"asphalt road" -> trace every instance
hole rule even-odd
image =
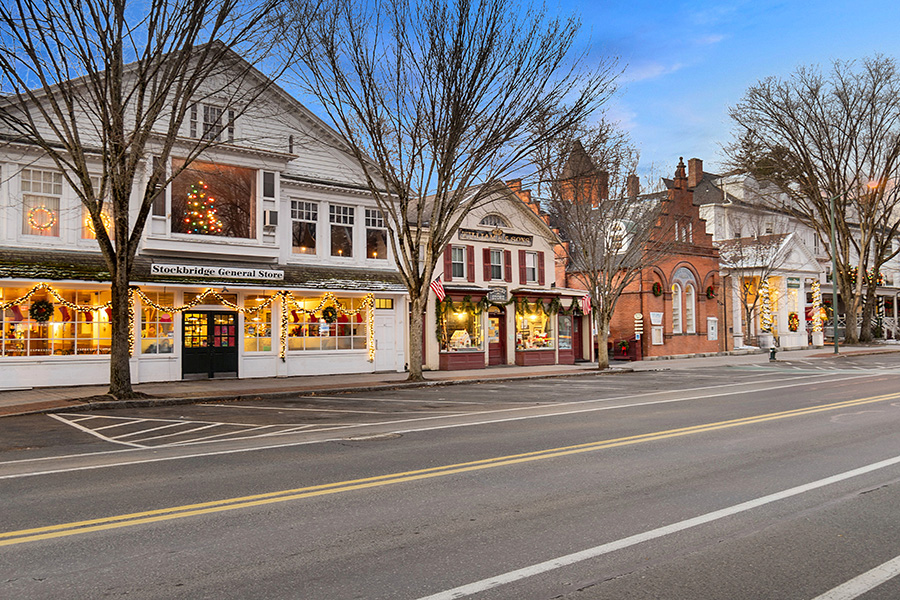
[[[249,403],[233,403],[6,418],[0,427],[0,598],[106,598],[497,599],[892,599],[900,597],[900,367],[898,358],[876,356],[760,365],[415,389]]]

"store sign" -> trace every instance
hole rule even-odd
[[[787,287],[790,288],[799,289],[800,287],[800,279],[796,277],[788,277],[787,282]]]
[[[663,317],[664,313],[660,312],[650,312],[650,317],[651,325],[662,325]]]
[[[284,279],[284,270],[273,270],[249,268],[221,267],[181,265],[152,264],[150,271],[151,275],[164,275],[186,277],[197,277],[264,280],[280,281]]]
[[[479,241],[493,243],[521,246],[532,246],[533,242],[533,236],[523,235],[509,234],[498,228],[490,231],[460,228],[458,231],[458,239],[461,241]]]
[[[490,287],[487,296],[487,300],[491,302],[506,302],[508,299],[508,293],[506,288],[502,287]]]

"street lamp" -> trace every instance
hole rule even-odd
[[[830,237],[832,265],[832,310],[834,345],[834,353],[839,355],[837,308],[838,310],[838,293],[837,272],[835,232],[836,234],[835,219],[835,209],[834,202],[841,194],[829,198],[830,210]]]

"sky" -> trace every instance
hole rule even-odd
[[[800,65],[819,65],[827,70],[834,60],[855,60],[880,53],[900,59],[900,1],[781,1],[769,0],[718,2],[698,0],[675,2],[640,0],[617,1],[557,0],[560,14],[578,14],[582,21],[582,44],[589,44],[592,58],[615,56],[626,71],[620,80],[620,90],[608,106],[608,116],[626,129],[641,152],[640,175],[672,176],[679,157],[703,159],[705,172],[720,172],[725,168],[723,148],[734,136],[727,109],[739,102],[748,87],[769,76],[786,78]],[[553,0],[547,0],[547,9],[554,11]]]

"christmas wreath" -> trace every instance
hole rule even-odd
[[[37,300],[31,304],[29,311],[29,316],[37,322],[42,323],[49,321],[54,313],[54,308],[53,304],[46,300]]]
[[[626,340],[621,340],[618,345],[619,350],[622,355],[627,354],[629,347],[628,341]]]
[[[336,308],[332,306],[330,306],[323,309],[322,314],[322,318],[328,323],[334,323],[337,321],[338,315]]]
[[[653,295],[658,297],[662,295],[662,287],[660,283],[658,282],[654,282],[652,286],[652,291]]]
[[[708,286],[706,290],[706,295],[707,299],[713,299],[715,296],[715,288],[712,286]]]
[[[788,316],[788,326],[790,331],[794,332],[798,331],[799,325],[799,317],[797,312],[790,312]]]

